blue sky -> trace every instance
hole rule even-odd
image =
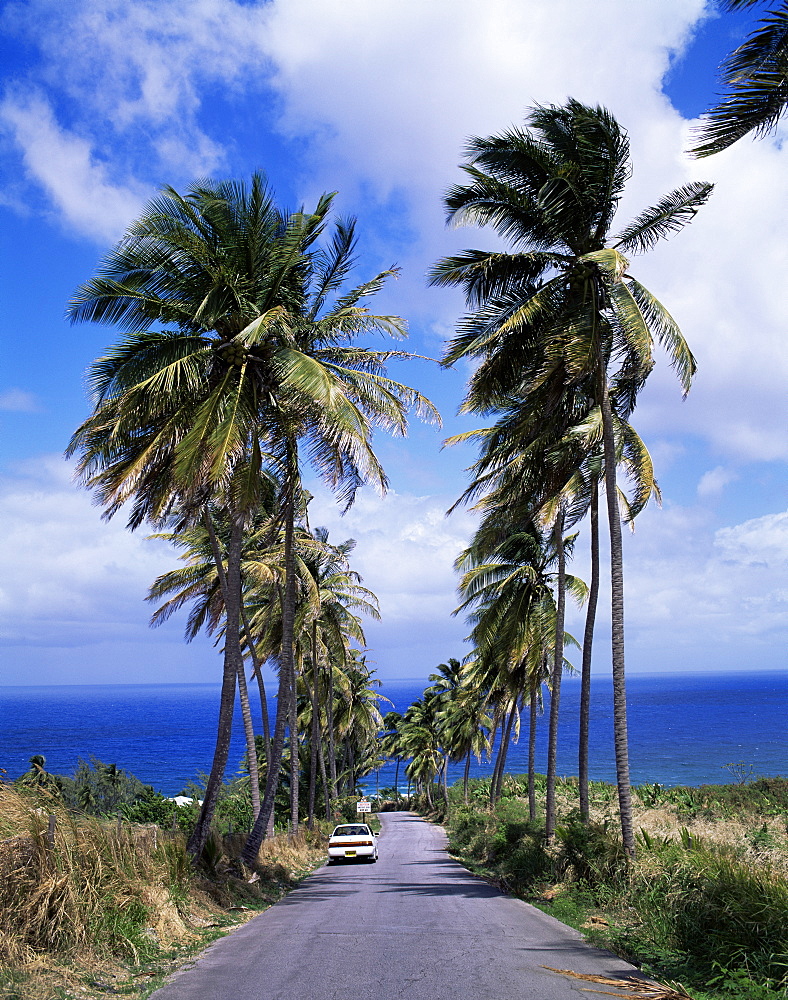
[[[121,518],[105,524],[87,494],[74,486],[62,450],[87,411],[83,372],[118,335],[112,328],[64,323],[64,304],[161,184],[182,188],[198,176],[243,177],[263,168],[284,205],[313,204],[323,190],[338,190],[338,211],[359,216],[362,278],[397,261],[403,272],[378,303],[408,319],[411,350],[435,358],[463,308],[457,293],[426,288],[425,274],[435,258],[464,246],[494,246],[490,233],[444,227],[441,194],[456,179],[466,137],[490,134],[519,121],[533,103],[562,103],[568,96],[609,106],[630,133],[634,171],[621,212],[622,221],[691,178],[715,180],[716,194],[686,231],[633,264],[633,270],[675,314],[699,361],[697,380],[687,401],[661,358],[633,419],[654,456],[665,505],[645,511],[626,543],[628,671],[786,667],[788,535],[785,389],[788,366],[783,302],[788,204],[784,136],[740,144],[712,160],[696,162],[685,155],[694,119],[715,97],[717,62],[743,37],[749,17],[719,14],[702,0],[491,0],[482,6],[470,0],[187,0],[8,0],[0,14],[0,163],[2,367],[0,374],[0,634],[3,645],[0,684],[208,681],[219,678],[219,656],[207,640],[184,646],[179,620],[150,631],[144,595],[151,580],[175,561],[165,546],[125,532]],[[383,677],[424,677],[446,657],[463,655],[464,623],[449,616],[456,603],[452,562],[474,528],[471,514],[443,515],[462,490],[471,451],[439,448],[442,437],[473,425],[456,414],[467,372],[414,361],[392,371],[431,396],[445,415],[442,431],[414,423],[408,440],[377,440],[393,489],[384,500],[365,492],[345,518],[317,488],[311,521],[329,526],[333,539],[357,538],[355,564],[382,602],[383,622],[368,625],[369,655]],[[609,669],[602,621],[594,669]],[[581,540],[573,571],[588,572]]]

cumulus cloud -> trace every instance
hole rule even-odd
[[[143,601],[149,585],[157,575],[173,567],[176,558],[166,545],[145,540],[144,533],[132,534],[124,529],[122,519],[103,523],[88,494],[72,485],[69,466],[54,455],[23,464],[14,475],[0,479],[0,519],[3,525],[3,545],[0,551],[0,636],[6,644],[67,645],[106,641],[109,635],[119,638],[133,634],[141,643],[149,640],[146,623],[151,610]]]
[[[462,512],[450,518],[444,513],[452,500],[443,496],[417,496],[391,491],[383,499],[363,492],[352,509],[343,517],[328,500],[316,499],[310,507],[310,519],[313,524],[328,526],[331,540],[338,541],[353,537],[357,543],[353,556],[353,566],[363,575],[365,584],[378,595],[384,616],[396,622],[431,621],[440,616],[447,617],[456,605],[454,560],[470,539],[474,523],[471,516]]]
[[[737,474],[730,469],[721,466],[717,466],[703,474],[698,482],[697,491],[698,496],[702,498],[708,498],[719,494],[723,491],[724,487],[738,478]]]
[[[33,394],[18,388],[10,388],[0,392],[0,410],[9,412],[32,413],[39,411],[39,404],[36,398]]]
[[[249,71],[262,58],[255,36],[266,17],[266,4],[243,4],[234,0],[193,0],[187,6],[177,0],[91,0],[75,5],[52,0],[35,0],[31,3],[10,2],[4,10],[3,27],[35,44],[45,58],[42,75],[48,86],[83,106],[85,120],[97,116],[119,136],[141,126],[155,141],[178,132],[184,142],[171,147],[192,169],[211,170],[221,159],[221,148],[205,134],[197,119],[202,101],[211,88],[247,83]]]
[[[742,567],[764,567],[775,571],[775,579],[786,579],[785,572],[788,567],[788,512],[784,512],[752,519],[736,526],[720,529],[715,535],[715,545],[721,556],[727,564]]]
[[[78,230],[100,241],[116,239],[143,204],[142,187],[133,181],[129,186],[111,180],[111,168],[99,159],[91,142],[64,129],[56,122],[50,103],[40,93],[8,94],[0,105],[0,123],[11,132],[22,151],[26,169],[47,192],[64,221]]]
[[[687,668],[719,658],[743,669],[750,666],[755,656],[772,655],[762,666],[774,665],[784,654],[784,636],[788,620],[788,589],[784,586],[788,570],[788,512],[781,512],[718,528],[705,507],[672,507],[662,511],[650,510],[640,517],[635,535],[625,539],[626,618],[633,654],[629,660],[636,669],[670,666]]]
[[[462,657],[466,650],[463,641],[468,629],[463,619],[450,616],[458,602],[453,562],[459,553],[468,543],[474,529],[473,517],[462,511],[446,519],[445,512],[453,498],[436,495],[421,496],[393,491],[382,499],[363,490],[352,509],[342,517],[330,500],[316,496],[310,507],[310,522],[329,528],[331,541],[338,542],[352,537],[357,543],[351,558],[353,567],[363,576],[364,584],[379,597],[382,619],[380,623],[365,622],[365,630],[372,660],[384,676],[424,676],[448,656]]]

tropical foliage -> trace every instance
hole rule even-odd
[[[287,731],[294,780],[297,758],[298,602],[296,524],[306,511],[301,481],[302,453],[347,508],[364,481],[385,490],[388,481],[369,441],[374,426],[405,434],[409,409],[436,420],[436,410],[420,393],[387,377],[384,364],[404,352],[372,350],[353,344],[358,335],[376,332],[403,337],[405,328],[399,317],[371,314],[365,303],[394,272],[388,270],[353,288],[344,287],[354,265],[355,221],[337,219],[325,241],[333,195],[322,196],[313,212],[281,212],[260,174],[249,183],[196,183],[184,196],[167,187],[73,297],[69,310],[72,320],[122,324],[125,338],[91,367],[94,413],[76,430],[68,451],[79,455],[78,472],[110,517],[127,505],[132,530],[144,522],[178,531],[204,526],[205,536],[186,543],[209,547],[216,568],[211,594],[203,587],[204,610],[193,613],[216,628],[218,607],[222,607],[223,680],[216,750],[200,817],[188,846],[198,856],[206,841],[227,761],[236,687],[244,670],[244,640],[250,652],[257,638],[245,633],[242,610],[244,541],[267,518],[265,545],[278,541],[282,555],[268,586],[275,586],[278,608],[267,620],[268,654],[276,663],[279,675],[276,724],[269,746],[266,787],[246,852],[253,858],[271,819]],[[293,793],[293,821],[297,826],[297,796]],[[254,753],[253,741],[247,741],[250,764]],[[278,642],[270,644],[277,620]]]
[[[491,549],[528,530],[531,523],[552,533],[558,573],[551,659],[551,741],[548,766],[547,836],[552,836],[555,739],[563,664],[566,527],[584,515],[598,495],[592,484],[604,483],[611,548],[612,642],[616,757],[622,834],[627,852],[634,854],[626,722],[621,516],[616,469],[622,465],[634,478],[633,506],[622,513],[631,519],[654,491],[650,457],[628,421],[653,364],[654,341],[665,348],[686,394],[696,367],[692,354],[667,309],[632,275],[628,255],[642,253],[687,224],[712,191],[710,184],[694,183],[673,191],[613,236],[610,230],[631,169],[627,135],[608,110],[571,100],[565,106],[535,107],[523,127],[469,141],[465,183],[453,186],[445,196],[448,221],[489,226],[512,247],[509,252],[472,250],[439,261],[431,271],[433,284],[462,287],[469,307],[445,353],[445,365],[467,357],[477,362],[463,406],[465,412],[495,419],[495,424],[452,441],[476,440],[480,451],[464,501],[472,499],[484,517],[483,530]],[[548,655],[544,631],[531,648],[532,670]],[[517,661],[524,647],[513,645],[508,652]],[[514,619],[523,626],[527,615],[519,612]]]
[[[556,836],[556,766],[561,682],[575,638],[565,630],[567,599],[588,603],[582,650],[579,808],[588,822],[587,730],[591,655],[600,576],[599,507],[604,497],[609,534],[616,766],[624,851],[634,855],[626,721],[621,523],[632,521],[659,492],[650,455],[631,422],[639,393],[654,365],[654,344],[664,348],[686,394],[695,371],[694,359],[673,317],[632,273],[629,259],[686,226],[710,195],[711,185],[696,182],[671,192],[614,235],[615,214],[631,171],[628,136],[608,110],[571,100],[562,106],[534,107],[523,126],[468,142],[464,181],[447,191],[447,220],[491,228],[508,249],[465,251],[434,264],[431,283],[463,288],[468,308],[442,358],[445,366],[465,359],[474,363],[462,409],[488,425],[450,440],[479,446],[461,499],[478,512],[478,529],[457,559],[459,607],[468,622],[471,652],[437,667],[423,696],[403,712],[386,712],[366,656],[363,617],[379,617],[378,601],[351,566],[353,539],[337,544],[308,522],[310,499],[301,474],[307,463],[347,510],[364,482],[386,490],[386,475],[371,444],[374,428],[405,434],[409,411],[436,421],[437,411],[422,394],[388,377],[386,363],[409,354],[359,345],[366,333],[404,336],[403,320],[367,308],[395,269],[353,286],[355,221],[331,218],[333,195],[321,196],[313,211],[283,212],[260,174],[249,182],[196,183],[183,195],[168,187],[146,210],[70,303],[71,319],[121,325],[124,337],[90,368],[94,410],[75,433],[68,451],[78,456],[78,473],[111,517],[126,508],[131,530],[145,523],[179,552],[182,564],[152,582],[153,625],[187,608],[186,639],[205,631],[222,648],[223,678],[216,748],[188,851],[201,856],[223,791],[236,691],[240,698],[247,748],[233,795],[240,826],[250,831],[241,857],[250,864],[278,818],[293,831],[342,814],[362,779],[388,758],[397,761],[393,797],[400,798],[399,768],[430,808],[446,807],[449,764],[462,765],[466,802],[471,760],[496,757],[487,796],[493,806],[504,793],[507,752],[528,709],[529,822],[537,822],[535,739],[546,693],[550,705],[544,823],[547,842]],[[591,588],[568,570],[585,518],[591,525]],[[263,674],[272,667],[278,683],[273,726]],[[42,783],[46,771],[34,764],[27,781]]]
[[[721,67],[722,82],[725,90],[719,102],[704,115],[693,151],[698,157],[705,157],[725,149],[747,135],[762,136],[773,132],[788,107],[788,10],[783,2],[764,3],[760,0],[722,0],[721,7],[729,12],[764,5],[767,11],[746,40],[727,56]]]

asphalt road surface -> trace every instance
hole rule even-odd
[[[636,971],[615,956],[588,946],[578,933],[526,903],[505,896],[447,856],[443,831],[410,813],[383,813],[378,863],[342,863],[319,868],[284,899],[206,950],[195,964],[176,973],[168,984],[151,996],[157,1000],[407,1000],[577,1000],[594,996],[582,989],[611,989],[548,972],[543,965],[609,977],[630,976]]]

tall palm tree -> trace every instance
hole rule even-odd
[[[168,541],[182,551],[181,559],[187,564],[159,576],[150,587],[147,600],[156,601],[167,598],[154,612],[151,618],[151,626],[158,626],[186,604],[192,604],[185,630],[186,642],[192,641],[203,627],[209,635],[224,635],[226,628],[225,598],[227,589],[226,564],[228,521],[225,513],[214,505],[206,505],[202,520],[192,525],[181,525],[173,532],[158,532],[152,537]],[[246,743],[246,765],[249,772],[252,810],[255,819],[260,810],[260,794],[258,758],[245,673],[242,666],[237,675],[238,690]],[[261,534],[268,534],[271,510],[259,509],[255,518],[254,528],[246,535],[241,555],[241,579],[252,572],[257,580],[263,569],[270,581],[276,578],[278,567],[269,560],[261,565],[259,550]],[[258,681],[264,732],[265,763],[270,756],[270,741],[267,698],[243,599],[241,605],[241,618],[245,648],[252,656]]]
[[[400,319],[370,314],[362,302],[381,287],[390,271],[342,295],[337,294],[353,263],[354,222],[337,221],[329,247],[319,245],[334,196],[323,195],[313,212],[286,214],[277,208],[261,174],[255,174],[250,185],[234,182],[194,184],[184,196],[167,187],[106,257],[93,279],[78,289],[69,306],[71,319],[123,324],[126,337],[90,370],[95,411],[74,434],[68,452],[81,455],[77,471],[112,517],[128,500],[132,530],[145,520],[156,525],[177,508],[186,520],[197,520],[206,502],[220,494],[232,520],[227,548],[225,658],[217,743],[201,815],[189,841],[189,852],[198,856],[206,839],[227,760],[236,680],[243,661],[240,642],[241,548],[247,520],[257,504],[263,465],[276,465],[283,484],[284,586],[279,707],[286,712],[294,685],[293,638],[295,593],[293,535],[299,487],[299,444],[303,444],[325,480],[348,505],[357,487],[367,479],[385,489],[386,477],[368,441],[374,422],[404,434],[408,408],[414,405],[424,415],[435,414],[431,404],[414,391],[385,377],[382,365],[398,352],[369,351],[351,346],[354,336],[372,330],[401,334]],[[267,824],[274,797],[267,788],[259,817]],[[271,756],[281,753],[281,740],[274,739]],[[272,759],[269,773],[278,771],[278,762]]]
[[[575,640],[564,631],[561,607],[566,589],[580,602],[586,597],[585,583],[562,569],[565,549],[572,546],[575,537],[563,538],[563,519],[556,519],[551,531],[544,531],[532,521],[527,530],[518,531],[516,504],[506,509],[493,507],[482,522],[470,546],[456,562],[463,573],[459,589],[464,599],[457,611],[474,609],[468,620],[474,625],[470,637],[475,644],[476,673],[487,671],[486,685],[504,710],[505,724],[495,782],[491,785],[491,802],[496,800],[502,781],[509,732],[519,719],[519,710],[526,701],[535,709],[541,684],[548,679],[545,673],[547,649],[552,648],[552,670],[550,674],[551,709],[549,736],[547,830],[550,835],[554,818],[550,792],[555,786],[559,699],[562,671],[569,666],[564,656],[564,644]],[[531,710],[529,743],[533,739],[535,715]]]
[[[484,753],[489,755],[491,748],[490,736],[493,724],[487,709],[486,692],[471,682],[469,673],[464,670],[460,673],[458,683],[449,691],[444,693],[441,715],[441,725],[442,739],[450,760],[454,762],[464,761],[463,780],[463,801],[468,805],[468,786],[471,758],[475,756],[478,762]],[[450,660],[450,664],[458,662]]]
[[[400,765],[405,758],[402,752],[401,743],[401,731],[403,723],[403,716],[400,712],[392,710],[383,714],[383,725],[384,733],[381,739],[381,750],[386,756],[395,760],[394,794],[396,804],[400,800],[399,790],[399,771]]]
[[[720,69],[726,91],[716,105],[706,112],[697,134],[697,142],[692,151],[698,157],[708,156],[727,148],[748,134],[760,136],[773,132],[788,107],[788,6],[781,0],[766,2],[767,12],[746,40],[727,56]],[[735,11],[763,4],[764,0],[719,0],[723,10]]]
[[[451,188],[445,199],[449,221],[489,225],[513,246],[512,252],[467,251],[436,263],[430,277],[434,284],[463,286],[472,312],[462,321],[443,358],[447,365],[467,356],[478,360],[464,407],[468,412],[493,413],[511,407],[528,412],[559,439],[597,407],[601,415],[606,497],[611,544],[612,642],[616,758],[622,837],[627,852],[634,854],[626,720],[621,529],[615,474],[615,416],[626,417],[653,365],[652,346],[656,338],[666,349],[686,393],[696,364],[673,318],[630,272],[626,254],[642,252],[688,223],[711,193],[711,184],[692,183],[667,195],[613,237],[609,232],[631,168],[627,135],[607,110],[571,100],[564,106],[535,107],[523,128],[513,128],[500,135],[472,139],[468,146],[467,183]],[[534,496],[535,507],[548,497]],[[523,441],[524,453],[533,440]]]

